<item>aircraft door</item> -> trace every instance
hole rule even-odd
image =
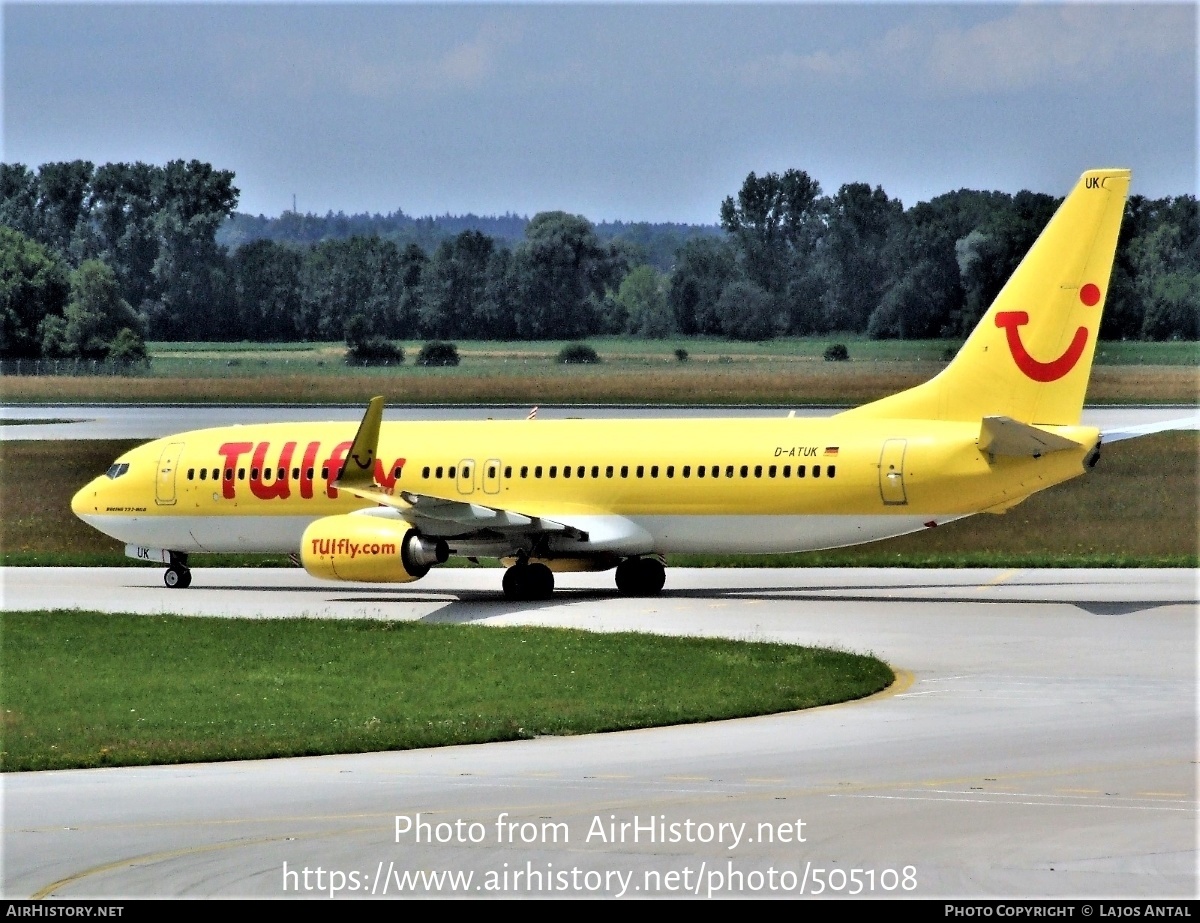
[[[156,504],[161,505],[174,505],[176,501],[176,472],[184,443],[169,443],[164,449],[160,456],[156,478]]]
[[[904,461],[907,439],[889,439],[884,442],[880,457],[879,472],[879,486],[882,500],[885,505],[906,505],[907,501],[904,480]]]
[[[457,489],[460,494],[468,495],[474,492],[475,464],[473,459],[464,459],[460,461],[458,468]]]
[[[500,460],[492,458],[486,461],[484,465],[483,478],[483,491],[488,494],[495,494],[499,493],[500,487],[500,477],[501,465]]]

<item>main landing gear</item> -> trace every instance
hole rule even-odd
[[[665,583],[665,564],[655,557],[626,558],[616,568],[616,584],[621,596],[653,596],[660,593]]]
[[[191,585],[191,572],[187,564],[187,558],[186,554],[171,552],[171,563],[163,576],[166,587],[173,589],[185,589]]]
[[[538,601],[550,599],[554,588],[554,575],[545,564],[522,559],[508,568],[503,577],[503,590],[507,599],[515,601]],[[616,586],[621,595],[633,597],[653,596],[660,593],[665,583],[665,566],[662,560],[656,557],[636,557],[624,559],[616,568]]]
[[[550,599],[554,588],[553,572],[543,563],[532,563],[522,560],[506,569],[502,583],[505,597],[511,600],[529,601]]]

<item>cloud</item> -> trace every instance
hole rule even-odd
[[[1021,91],[1049,84],[1086,83],[1103,77],[1110,85],[1114,78],[1140,79],[1166,59],[1195,60],[1195,7],[1152,4],[1132,6],[1078,4],[1019,6],[1004,15],[968,28],[946,28],[931,34],[920,71],[930,87],[959,93],[988,93]]]
[[[366,36],[315,37],[306,33],[269,33],[235,37],[226,50],[228,82],[247,95],[283,94],[301,100],[319,96],[347,96],[352,99],[385,100],[399,96],[428,97],[485,86],[501,69],[505,52],[521,39],[522,29],[511,17],[482,22],[469,38],[447,42],[432,42],[427,46],[404,28],[403,22],[391,24],[391,41],[384,32]]]
[[[1159,67],[1195,67],[1196,7],[1179,4],[1079,4],[973,5],[958,8],[913,6],[911,21],[841,47],[761,55],[745,61],[734,70],[750,86],[801,86],[818,81],[842,88],[891,89],[936,96],[973,96],[1103,81],[1105,86],[1147,80]],[[966,26],[946,20],[989,17]]]

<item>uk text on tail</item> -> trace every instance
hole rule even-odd
[[[917,387],[847,412],[846,417],[975,421],[991,416],[1005,416],[1025,423],[1049,425],[1078,425],[1089,377],[1130,180],[1128,169],[1099,169],[1083,174],[950,365],[933,379]]]

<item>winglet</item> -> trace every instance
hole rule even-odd
[[[346,461],[333,486],[337,488],[375,488],[375,463],[384,403],[384,396],[377,396],[371,399],[347,455]]]

